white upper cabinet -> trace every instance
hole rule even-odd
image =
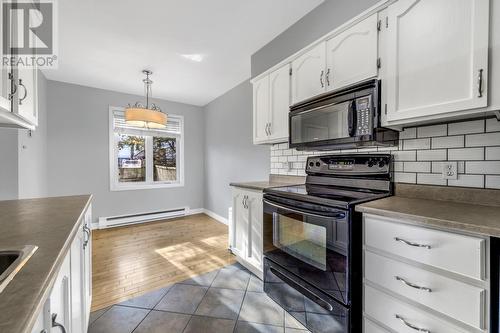
[[[326,56],[327,66],[325,75],[325,79],[327,90],[334,90],[378,75],[377,56],[378,58],[378,45],[377,14],[374,14],[364,20],[332,38],[327,41],[326,48]]]
[[[253,140],[255,144],[260,144],[284,142],[288,141],[288,115],[290,103],[290,64],[286,64],[278,69],[253,82]]]
[[[292,63],[292,104],[294,104],[314,96],[322,93],[326,91],[326,72],[325,68],[326,46],[326,42],[322,42],[296,59]]]
[[[449,113],[483,107],[487,106],[488,59],[489,13],[489,0],[400,0],[388,7],[387,48],[387,59],[384,63],[387,67],[385,86],[387,100],[387,121],[413,121],[448,117]]]
[[[290,64],[288,64],[271,73],[269,78],[270,94],[269,131],[270,135],[269,137],[272,142],[284,142],[288,141],[288,120],[290,101]]]
[[[269,120],[269,76],[265,76],[257,81],[253,84],[253,115],[254,119],[253,124],[254,139],[254,143],[261,143],[265,142],[268,138]]]
[[[3,66],[3,61],[0,65],[0,127],[16,127],[30,129],[35,129],[38,124],[38,108],[37,81],[38,70],[36,66],[30,67],[9,67]],[[11,40],[15,40],[19,34],[17,28],[18,24],[15,15],[12,16]],[[38,10],[32,10],[29,16],[34,22],[30,23],[30,26],[36,26],[36,22],[41,21],[41,17],[37,17]],[[31,58],[36,56],[35,51],[33,53],[19,55],[23,57]],[[32,33],[30,44],[36,44],[36,35]],[[5,9],[0,7],[0,16],[9,14],[1,12]],[[3,34],[0,34],[0,43],[3,43]],[[35,3],[32,4],[35,9]]]

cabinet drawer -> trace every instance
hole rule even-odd
[[[419,327],[424,332],[424,330],[434,333],[464,333],[468,332],[448,322],[410,305],[396,299],[384,293],[369,286],[364,285],[364,310],[366,315],[381,323],[399,333],[413,333],[417,332]]]
[[[485,240],[480,238],[462,235],[415,226],[394,222],[381,217],[370,215],[365,215],[365,245],[393,254],[442,269],[477,279],[485,279]]]
[[[364,325],[363,328],[364,326],[363,332],[366,333],[389,333],[389,332],[379,326],[375,324],[370,320],[365,317],[364,317],[363,321]]]
[[[364,263],[366,279],[383,287],[394,292],[465,323],[478,328],[483,328],[484,324],[485,302],[485,290],[403,263],[366,251],[365,252]],[[428,288],[428,290],[418,289],[419,287]]]

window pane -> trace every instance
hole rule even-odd
[[[176,138],[160,137],[153,137],[153,153],[154,181],[168,182],[177,181],[177,165],[176,156],[177,146],[177,142]]]
[[[117,146],[118,150],[118,176],[119,182],[145,182],[146,178],[145,147],[145,137],[141,136],[134,136],[122,134],[118,134],[118,142]]]

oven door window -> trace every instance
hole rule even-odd
[[[273,212],[273,245],[282,251],[322,271],[328,271],[329,249],[336,249],[345,254],[346,239],[347,235],[339,237],[338,231],[346,231],[344,226],[337,223],[334,219],[294,213]]]
[[[291,140],[292,144],[308,143],[349,137],[349,108],[350,102],[345,102],[326,106],[292,116],[291,121],[292,132],[291,135]]]

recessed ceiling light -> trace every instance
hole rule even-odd
[[[203,60],[204,56],[200,54],[184,54],[181,56],[189,60],[197,62],[201,62]]]

